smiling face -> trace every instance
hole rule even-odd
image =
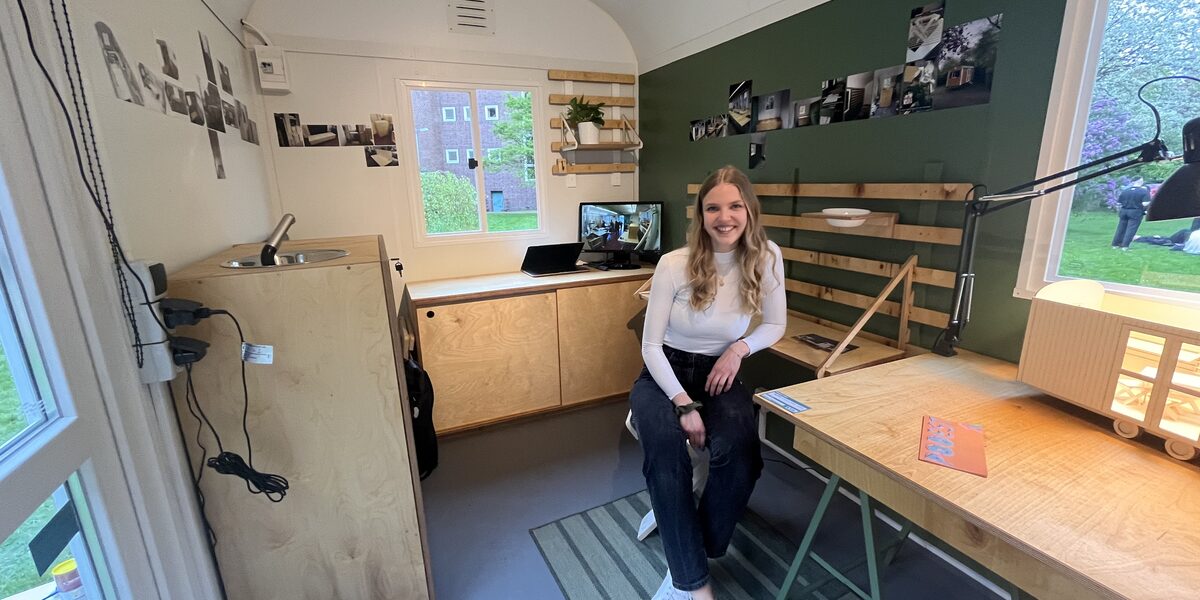
[[[703,222],[704,230],[709,236],[715,252],[728,252],[736,247],[746,229],[748,220],[747,207],[738,188],[731,183],[723,183],[713,187],[705,196],[702,202]]]

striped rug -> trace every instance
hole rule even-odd
[[[656,532],[640,543],[636,538],[637,524],[649,508],[648,492],[643,491],[533,529],[531,534],[567,600],[629,600],[651,598],[663,580],[667,567],[660,537]],[[799,544],[789,541],[756,514],[748,510],[737,528],[729,550],[724,557],[708,562],[717,598],[746,600],[774,598]],[[835,581],[825,585],[812,597],[823,599],[853,598],[846,588]],[[809,560],[792,591],[797,591],[822,571]]]

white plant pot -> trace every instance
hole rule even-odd
[[[599,143],[599,129],[597,125],[591,122],[582,122],[577,124],[577,136],[579,144],[595,144]]]

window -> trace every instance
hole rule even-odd
[[[454,122],[457,120],[456,117],[455,107],[444,106],[441,110],[442,110],[442,122]]]
[[[416,149],[406,157],[410,168],[415,170],[413,199],[420,201],[420,219],[414,220],[419,243],[446,243],[461,241],[465,235],[487,240],[491,233],[541,231],[543,226],[536,165],[533,91],[527,89],[483,87],[460,84],[411,84],[398,82],[400,96],[407,99]],[[470,126],[444,130],[430,125],[438,118],[437,107],[463,106],[464,119]],[[462,154],[469,160],[481,154],[488,159],[472,169],[462,163]],[[469,115],[480,106],[484,107],[485,120],[472,122]],[[503,119],[499,109],[505,107]]]
[[[1200,0],[1111,0],[1106,4],[1069,0],[1038,171],[1045,175],[1109,155],[1149,140],[1154,132],[1153,114],[1136,99],[1138,86],[1161,75],[1193,72],[1198,46],[1194,32],[1200,27]],[[1015,296],[1030,297],[1048,281],[1072,278],[1095,279],[1114,291],[1200,303],[1200,257],[1170,250],[1171,243],[1184,242],[1200,226],[1200,222],[1187,219],[1149,223],[1128,219],[1136,234],[1163,246],[1135,241],[1124,251],[1124,240],[1115,240],[1120,218],[1118,199],[1141,178],[1150,195],[1181,163],[1174,161],[1145,165],[1103,176],[1037,202],[1032,206]],[[1152,84],[1144,93],[1162,114],[1162,139],[1175,154],[1181,152],[1181,128],[1200,101],[1200,85],[1189,81],[1168,81]]]

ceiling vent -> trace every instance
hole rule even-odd
[[[447,3],[449,31],[453,33],[464,33],[482,35],[494,35],[494,17],[493,0],[454,0]]]

